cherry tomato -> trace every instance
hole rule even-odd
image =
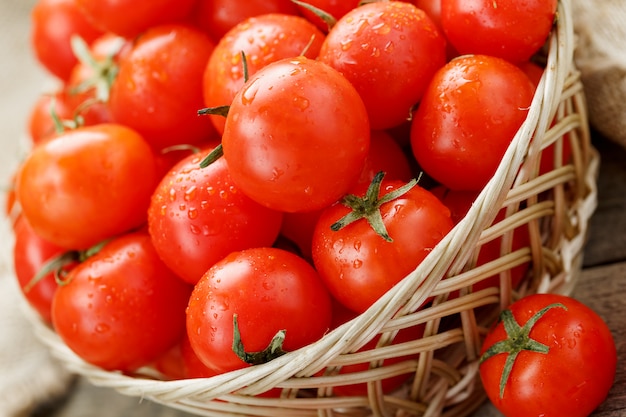
[[[244,84],[244,68],[242,53],[245,53],[248,75],[252,75],[268,64],[284,58],[296,57],[300,55],[315,59],[318,54],[325,35],[311,23],[299,16],[283,14],[267,14],[256,17],[251,17],[238,24],[221,38],[208,62],[204,75],[204,101],[207,107],[230,105],[234,97]],[[218,132],[223,133],[225,121],[224,117],[217,115],[210,115],[211,119]]]
[[[284,212],[313,211],[331,204],[345,194],[357,181],[365,163],[370,143],[370,131],[366,110],[356,90],[340,73],[323,63],[303,57],[281,59],[266,66],[253,75],[235,97],[229,110],[222,139],[223,149],[234,182],[243,192],[262,205]]]
[[[230,254],[210,268],[196,285],[190,299],[187,311],[187,330],[192,348],[203,363],[211,369],[221,373],[245,367],[270,360],[272,356],[252,354],[265,351],[279,332],[284,331],[284,340],[276,346],[278,351],[291,351],[317,341],[329,329],[331,318],[331,302],[327,291],[313,267],[295,254],[277,248],[254,248]],[[237,354],[233,348],[233,341],[239,340],[243,351]],[[237,327],[240,339],[235,336]]]
[[[238,24],[251,17],[260,16],[266,14],[276,13],[288,15],[298,15],[298,10],[294,3],[289,0],[203,0],[197,1],[193,14],[195,24],[207,33],[217,42],[230,30]]]
[[[195,2],[194,0],[152,0],[148,2],[144,1],[124,0],[75,0],[81,10],[95,26],[106,32],[111,32],[129,38],[133,38],[152,27],[163,24],[180,22],[186,19],[190,13]]]
[[[175,345],[183,335],[185,327],[185,309],[192,288],[180,280],[162,263],[152,246],[149,235],[144,232],[135,232],[121,236],[105,244],[100,251],[73,269],[66,277],[66,284],[57,289],[52,306],[52,317],[55,330],[70,349],[86,361],[108,370],[132,371],[154,361]]]
[[[284,213],[280,234],[296,246],[301,256],[309,261],[312,261],[311,254],[311,245],[313,233],[322,210],[315,210],[306,212]]]
[[[208,118],[198,116],[197,111],[203,107],[202,85],[203,73],[214,47],[213,43],[208,36],[193,27],[181,25],[164,25],[151,28],[143,34],[120,62],[118,74],[111,88],[109,105],[114,122],[129,126],[137,131],[157,150],[174,145],[183,144],[198,145],[210,140],[216,135],[211,122]]]
[[[527,60],[540,49],[545,42],[552,28],[557,7],[557,0],[532,0],[521,2],[517,0],[441,0],[441,23],[446,36],[450,42],[460,54],[483,54],[499,57],[514,62],[521,62]]]
[[[155,159],[150,148],[143,138],[134,131],[121,125],[111,124],[101,124],[68,131],[34,148],[25,159],[17,176],[16,193],[24,214],[38,235],[56,245],[71,249],[85,249],[103,240],[122,233],[141,225],[146,221],[146,213],[152,193],[157,183]]]
[[[222,158],[205,168],[199,168],[202,157],[198,154],[192,154],[182,160],[166,174],[154,192],[148,212],[148,226],[154,245],[162,260],[178,275],[187,282],[195,284],[211,266],[232,251],[241,250],[256,246],[271,246],[279,232],[282,220],[282,213],[262,206],[250,199],[233,184],[226,161]]]
[[[370,138],[370,146],[368,155],[358,183],[368,186],[378,172],[384,171],[386,179],[394,179],[406,182],[410,181],[413,176],[411,164],[407,155],[396,140],[388,133],[384,131],[372,131]]]
[[[513,304],[501,314],[500,320],[490,331],[483,344],[480,366],[480,376],[487,394],[495,406],[507,417],[522,417],[533,416],[558,417],[562,416],[583,417],[589,416],[606,397],[615,377],[617,358],[616,349],[611,331],[601,317],[586,305],[570,297],[556,294],[538,294],[524,297]]]
[[[80,10],[75,0],[37,0],[31,12],[31,30],[30,37],[31,47],[39,63],[51,74],[63,81],[67,81],[73,68],[78,62],[72,50],[70,40],[72,36],[79,36],[88,44],[100,36],[103,32],[93,26]]]
[[[61,256],[66,250],[43,239],[36,234],[24,216],[18,216],[14,224],[14,231],[15,237],[13,249],[13,261],[15,274],[21,290],[25,298],[45,322],[51,323],[51,307],[53,298],[58,286],[53,271],[42,277],[35,283],[33,279],[40,273],[44,264],[54,258]]]
[[[416,267],[453,227],[450,212],[433,194],[419,186],[392,180],[382,182],[374,180],[366,192],[361,185],[354,193],[361,201],[355,203],[346,199],[325,209],[322,213],[314,231],[312,246],[313,262],[332,295],[343,305],[356,312],[363,312]],[[367,218],[361,218],[338,229],[334,225],[354,210],[351,206],[367,214]],[[372,226],[378,216],[387,237]],[[405,190],[397,196],[390,193],[398,194],[401,187]]]
[[[368,3],[349,12],[335,24],[328,34],[320,52],[319,59],[339,71],[354,85],[366,105],[372,129],[384,129],[396,126],[410,118],[412,108],[417,104],[434,73],[446,62],[446,43],[443,35],[432,20],[420,9],[409,3],[393,1]]]
[[[451,189],[481,190],[494,174],[514,136],[525,119],[535,91],[533,84],[522,70],[502,59],[483,55],[471,55],[453,59],[434,76],[413,118],[411,130],[411,144],[414,156],[425,172],[442,184]]]

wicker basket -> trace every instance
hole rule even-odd
[[[34,320],[37,333],[69,369],[83,375],[96,385],[110,387],[124,394],[150,399],[174,408],[205,416],[393,416],[468,416],[485,400],[478,375],[478,354],[483,336],[502,308],[523,295],[536,292],[570,292],[577,279],[588,222],[596,203],[596,180],[598,157],[590,142],[585,100],[578,72],[573,66],[574,38],[570,3],[563,0],[559,2],[557,22],[545,48],[546,70],[532,103],[527,119],[516,135],[495,175],[475,201],[467,215],[426,258],[420,266],[361,315],[326,335],[322,340],[267,363],[210,378],[164,381],[148,374],[126,375],[104,371],[83,362],[62,343],[56,334],[38,320]],[[502,257],[475,268],[476,255],[480,245],[501,236]],[[363,397],[332,396],[332,386],[347,382],[368,382],[368,395]],[[392,395],[381,394],[380,379],[408,372],[413,374],[409,383]],[[398,330],[424,322],[427,331],[422,339],[389,345]],[[538,176],[539,159],[543,149],[555,143],[555,170]],[[512,230],[526,223],[530,239],[530,246],[511,251]],[[510,268],[531,261],[531,268],[520,288],[511,289]],[[337,376],[332,372],[345,364],[370,362],[368,371]],[[476,282],[499,273],[501,286],[473,292],[469,289]],[[572,161],[566,166],[558,162],[564,140],[571,143]],[[402,356],[419,353],[418,358],[387,366],[379,366],[383,359]],[[382,336],[376,349],[352,354],[380,332]],[[273,388],[283,388],[280,399],[254,396]],[[507,209],[505,218],[492,225],[501,208]],[[460,297],[447,297],[451,291],[460,291]],[[425,308],[420,307],[426,300],[432,298]]]

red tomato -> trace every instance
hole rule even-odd
[[[129,38],[133,38],[154,26],[163,24],[179,22],[187,18],[196,0],[157,0],[145,1],[123,0],[75,0],[82,11],[92,22],[96,26],[107,32],[111,32]]]
[[[525,119],[534,94],[535,88],[525,73],[516,66],[502,59],[483,55],[472,55],[453,59],[434,76],[413,118],[411,132],[411,144],[414,156],[425,172],[442,184],[451,189],[481,190],[496,171],[508,146]]]
[[[66,250],[43,239],[36,234],[24,216],[20,216],[15,220],[14,230],[15,237],[13,249],[13,261],[15,274],[21,290],[29,304],[34,308],[44,321],[51,323],[51,307],[53,298],[58,286],[53,272],[48,273],[35,283],[33,281],[36,275],[40,273],[44,264],[54,258],[61,256]]]
[[[491,329],[484,342],[480,367],[480,375],[487,394],[495,406],[507,417],[543,416],[548,417],[587,417],[605,399],[614,380],[617,360],[616,349],[611,331],[601,317],[586,305],[570,297],[554,294],[539,294],[525,297],[514,303],[501,314],[500,321]]]
[[[233,180],[242,191],[261,204],[274,209],[287,212],[312,211],[325,207],[342,197],[356,182],[363,168],[369,147],[370,131],[366,110],[356,90],[340,73],[321,62],[302,57],[279,60],[266,66],[253,75],[235,97],[229,111],[222,140],[224,156],[228,162]]]
[[[250,199],[233,184],[226,161],[222,158],[205,168],[199,168],[202,157],[194,154],[185,158],[167,173],[154,192],[148,212],[148,224],[155,248],[164,262],[178,275],[187,282],[195,284],[212,265],[231,252],[257,246],[271,246],[278,234],[281,226],[282,213],[264,207]]]
[[[151,363],[175,345],[183,335],[185,327],[185,309],[191,290],[190,286],[178,279],[159,259],[147,233],[137,232],[118,237],[107,243],[100,251],[72,270],[66,277],[67,284],[58,288],[53,301],[52,316],[55,330],[68,347],[85,361],[108,370],[132,371]]]
[[[411,164],[407,155],[396,140],[388,133],[384,131],[372,131],[370,138],[370,146],[368,155],[358,183],[368,186],[374,178],[377,173],[381,171],[385,171],[385,178],[400,180],[406,182],[410,181],[413,176]]]
[[[263,14],[277,13],[289,15],[298,15],[298,10],[293,2],[289,0],[201,0],[196,2],[196,6],[192,15],[197,26],[207,33],[217,42],[230,30],[238,24],[251,17],[265,15]]]
[[[286,238],[297,247],[299,252],[302,257],[310,261],[311,259],[311,245],[313,233],[322,210],[318,210],[314,211],[293,213],[284,213],[283,220],[281,227],[281,235]]]
[[[460,54],[483,54],[499,57],[514,62],[521,62],[527,60],[540,49],[545,42],[553,26],[557,5],[557,0],[530,0],[521,2],[517,0],[441,0],[441,18],[442,26],[447,38]]]
[[[372,129],[384,129],[399,125],[410,118],[411,110],[419,101],[427,85],[434,74],[446,62],[446,43],[443,35],[432,20],[420,9],[409,3],[393,1],[371,3],[355,8],[338,21],[328,34],[320,52],[319,59],[339,71],[354,85],[366,105]]]
[[[209,118],[197,116],[197,110],[203,107],[202,84],[203,73],[214,47],[213,42],[203,33],[191,27],[180,25],[165,25],[151,28],[141,36],[124,58],[120,60],[119,71],[111,89],[109,104],[113,120],[137,130],[157,150],[170,146],[180,144],[198,145],[210,140],[216,134]]]
[[[312,251],[314,264],[333,296],[343,305],[356,312],[363,312],[416,267],[453,227],[450,212],[433,194],[417,185],[390,201],[382,200],[384,196],[406,184],[399,181],[389,180],[382,183],[382,196],[372,187],[366,193],[362,185],[356,190],[355,196],[366,195],[368,200],[352,204],[373,218],[379,213],[389,240],[380,235],[364,217],[336,231],[330,227],[353,210],[344,199],[344,204],[334,204],[322,212],[313,236]]]
[[[78,62],[72,50],[70,40],[72,36],[80,36],[85,42],[90,43],[102,34],[101,30],[95,28],[81,12],[75,0],[37,0],[31,12],[31,27],[30,40],[32,49],[38,61],[49,72],[63,81],[67,81],[73,68]]]
[[[351,10],[359,6],[359,0],[306,0],[305,3],[327,13],[337,20],[341,18]],[[314,24],[321,30],[325,32],[329,31],[329,25],[325,22],[314,12],[302,6],[298,5],[301,14]]]
[[[263,352],[279,331],[284,331],[283,351],[291,351],[307,345],[320,339],[329,328],[331,319],[331,301],[326,289],[313,267],[295,254],[277,248],[255,248],[230,254],[213,266],[196,285],[190,299],[187,311],[187,330],[192,348],[203,363],[211,369],[221,373],[250,366],[253,358],[245,362],[233,351],[234,331],[234,315],[237,319],[241,341],[246,353]],[[269,358],[257,358],[260,363]]]
[[[56,245],[71,249],[84,249],[106,239],[142,225],[146,220],[146,213],[152,193],[157,182],[155,159],[149,146],[136,132],[124,126],[112,124],[102,124],[68,131],[34,148],[23,163],[17,177],[16,192],[24,214],[38,235]]]
[[[234,97],[244,84],[244,69],[241,52],[245,53],[248,75],[252,75],[268,64],[284,58],[292,58],[303,54],[307,57],[315,59],[318,54],[325,35],[312,24],[303,18],[298,16],[283,14],[267,14],[256,17],[248,18],[226,33],[220,40],[210,58],[204,74],[204,102],[207,107],[230,105]],[[224,116],[210,115],[212,121],[218,132],[223,133],[225,121]]]

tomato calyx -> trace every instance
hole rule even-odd
[[[105,240],[85,250],[71,250],[64,252],[57,256],[51,258],[46,262],[42,266],[38,272],[23,288],[24,292],[28,292],[48,274],[53,273],[55,280],[58,285],[65,285],[69,283],[65,278],[68,272],[68,267],[73,264],[83,262],[100,251],[104,245],[109,241]]]
[[[381,197],[379,196],[381,184],[384,177],[385,173],[381,171],[376,174],[372,180],[364,196],[360,197],[353,194],[349,194],[343,197],[340,202],[345,206],[351,209],[349,213],[331,225],[331,230],[337,231],[352,223],[361,219],[365,218],[376,233],[388,242],[394,241],[389,235],[384,224],[380,210],[381,206],[400,197],[405,194],[418,183],[418,179],[413,179],[405,185],[387,193]]]
[[[337,19],[329,13],[308,3],[304,1],[294,0],[290,0],[295,4],[304,8],[312,12],[318,17],[328,26],[328,30],[332,29],[332,27],[337,23]]]
[[[264,350],[256,352],[247,352],[241,339],[241,335],[239,330],[237,314],[233,314],[233,339],[232,350],[238,357],[246,363],[252,365],[257,365],[269,362],[269,361],[283,355],[288,352],[283,350],[283,346],[286,334],[286,330],[279,330]]]
[[[530,333],[536,323],[550,310],[554,308],[562,308],[567,310],[566,306],[560,303],[553,303],[536,312],[523,326],[520,326],[509,309],[502,311],[500,318],[503,324],[507,338],[494,344],[483,353],[480,358],[481,363],[498,354],[508,354],[500,380],[499,391],[500,398],[503,398],[505,387],[511,373],[514,364],[519,353],[523,351],[528,351],[546,354],[549,352],[549,347],[531,338]]]
[[[71,43],[72,50],[79,61],[84,65],[90,68],[94,72],[92,76],[71,89],[72,94],[83,93],[93,88],[96,92],[94,101],[99,102],[108,102],[111,87],[117,75],[119,68],[115,61],[115,57],[124,45],[124,38],[119,38],[113,50],[102,59],[96,59],[91,53],[88,45],[80,36],[72,36]]]

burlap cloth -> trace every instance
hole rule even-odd
[[[24,303],[12,274],[12,238],[10,225],[2,215],[0,230],[2,238],[0,242],[0,317],[0,417],[27,416],[36,406],[61,395],[68,390],[72,376],[50,356],[42,344],[38,342],[24,313]],[[577,63],[583,74],[589,103],[590,119],[595,128],[609,138],[626,146],[626,24],[626,0],[605,0],[598,2],[587,0],[575,0],[579,44]],[[28,110],[47,82],[45,73],[37,65],[30,50],[28,36],[29,16],[34,0],[0,1],[0,113],[0,184],[4,187],[27,148],[25,133]],[[4,208],[4,194],[1,201]]]

